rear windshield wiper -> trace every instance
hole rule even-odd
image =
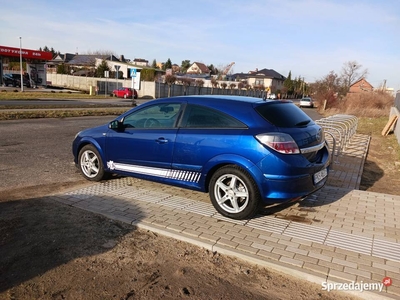
[[[300,126],[304,126],[308,124],[309,122],[310,124],[310,120],[305,120],[300,122],[294,125],[297,127]]]

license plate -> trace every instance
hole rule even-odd
[[[327,170],[326,168],[318,172],[313,175],[314,183],[316,184],[318,183],[322,180],[327,176]]]

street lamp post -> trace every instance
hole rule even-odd
[[[21,92],[25,91],[24,90],[23,83],[23,77],[22,60],[22,39],[23,38],[19,37],[20,41],[20,72],[21,82],[20,80]]]

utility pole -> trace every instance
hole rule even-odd
[[[19,37],[20,41],[20,77],[21,81],[20,82],[21,92],[25,91],[24,90],[23,83],[23,76],[22,59],[22,37]]]

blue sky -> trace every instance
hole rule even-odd
[[[83,54],[98,51],[109,51],[130,59],[139,58],[164,62],[168,59],[179,65],[186,59],[220,67],[235,61],[233,68],[234,73],[264,68],[273,69],[285,76],[291,71],[293,77],[301,76],[310,82],[320,79],[332,71],[340,73],[345,62],[355,61],[368,71],[367,80],[375,87],[381,86],[386,78],[386,86],[400,90],[400,0],[255,0],[240,1],[236,0],[195,0],[121,0],[117,1],[87,0],[52,1],[40,0],[31,1],[21,0],[17,1],[2,1],[0,18],[0,45],[19,48],[19,37],[22,36],[22,47],[32,49],[47,46],[63,53],[78,53]]]

